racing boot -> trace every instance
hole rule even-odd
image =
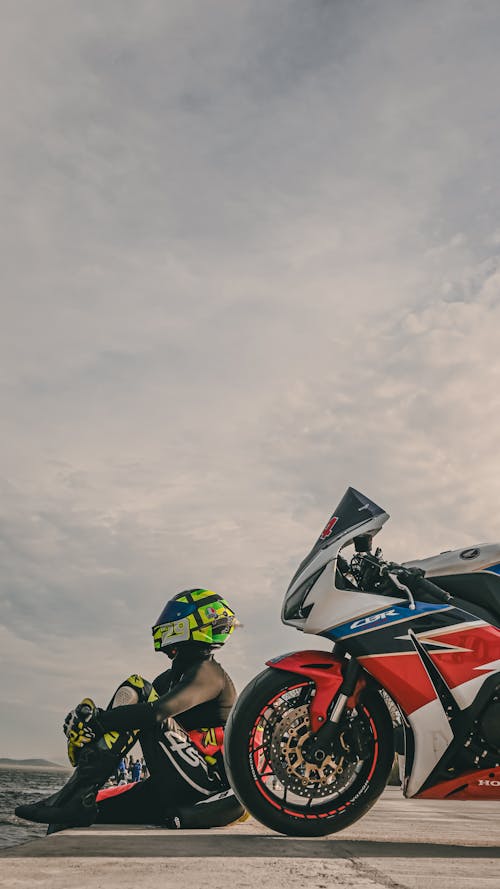
[[[15,810],[16,816],[33,822],[70,827],[89,826],[96,821],[98,810],[96,799],[97,792],[117,766],[120,755],[109,750],[102,738],[81,751],[75,771],[60,791],[35,803],[18,806]]]
[[[180,806],[167,813],[163,823],[168,829],[206,829],[244,822],[249,816],[245,809],[235,795],[233,790],[229,788],[221,792],[216,793],[192,805]]]

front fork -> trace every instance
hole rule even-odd
[[[352,707],[356,705],[357,699],[365,683],[361,673],[361,669],[355,658],[350,657],[346,661],[342,682],[334,699],[326,720],[316,733],[306,740],[302,748],[302,753],[306,759],[320,765],[327,756],[340,740],[341,732],[340,723],[347,705]]]
[[[283,655],[268,661],[267,665],[274,669],[282,670],[295,675],[303,676],[315,683],[315,693],[309,706],[310,721],[312,736],[308,741],[312,761],[320,764],[337,740],[339,744],[341,734],[340,723],[346,707],[356,708],[358,697],[365,685],[364,673],[355,659],[340,653],[314,650],[308,650]]]

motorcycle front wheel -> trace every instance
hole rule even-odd
[[[324,836],[346,828],[360,818],[374,803],[386,785],[394,757],[392,722],[386,706],[376,688],[368,686],[364,689],[355,708],[346,710],[340,724],[339,736],[320,765],[310,763],[301,750],[310,736],[309,705],[315,693],[315,683],[295,674],[267,668],[247,685],[232,711],[225,731],[224,756],[230,783],[242,803],[256,819],[277,832],[293,836]]]

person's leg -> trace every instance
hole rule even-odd
[[[224,826],[244,817],[246,813],[243,807],[230,788],[188,804],[179,799],[177,805],[165,806],[165,789],[149,778],[120,793],[108,797],[98,802],[97,824],[151,824],[160,825],[173,829],[203,829]]]
[[[168,718],[156,732],[141,739],[141,744],[149,773],[156,786],[163,788],[163,795],[167,802],[193,802],[211,795],[223,786],[228,786],[226,777],[221,765],[210,765],[202,754],[192,742],[188,734],[174,718]]]
[[[107,710],[126,705],[151,702],[158,699],[158,695],[151,682],[137,674],[133,674],[121,683],[108,704]],[[139,731],[108,732],[103,737],[104,743],[109,751],[120,755],[120,761],[128,753],[138,739]],[[127,777],[125,772],[122,777]]]
[[[150,774],[149,778],[120,793],[108,796],[98,802],[97,823],[166,824],[172,820],[172,813],[182,806],[187,806],[208,798],[228,784],[221,785],[221,776],[207,765],[204,758],[190,740],[188,734],[171,718],[163,724],[162,729],[152,734],[141,733],[141,746]]]
[[[68,753],[71,763],[76,766],[75,771],[63,788],[55,794],[35,804],[17,807],[14,813],[19,817],[41,823],[60,824],[75,826],[92,824],[97,816],[97,808],[95,798],[99,788],[116,769],[120,760],[134,744],[138,738],[138,731],[108,732],[98,740],[79,747],[70,738],[68,742]],[[118,687],[107,709],[124,704],[155,700],[158,696],[150,683],[134,673]]]
[[[167,719],[156,737],[149,736],[140,740],[151,778],[144,782],[148,787],[150,811],[145,823],[160,823],[171,828],[206,828],[226,825],[245,815],[245,810],[229,786],[221,756],[209,764],[201,752],[191,741],[186,731],[173,719]],[[124,806],[128,804],[133,812],[133,797],[123,801]],[[110,816],[109,809],[106,817]]]
[[[128,789],[99,801],[97,805],[98,811],[96,823],[101,824],[161,824],[163,819],[162,804],[162,796],[151,780],[146,780],[139,784],[135,784]]]

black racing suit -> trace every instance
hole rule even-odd
[[[157,677],[152,685],[138,676],[132,676],[121,685],[107,710],[99,713],[99,724],[110,752],[126,752],[136,741],[140,741],[150,777],[124,792],[98,801],[98,823],[167,823],[184,811],[182,826],[216,826],[211,819],[223,803],[227,813],[232,794],[225,773],[221,748],[223,729],[237,694],[232,681],[208,649],[198,644],[185,643],[174,658],[171,668]],[[115,706],[126,697],[127,690],[135,693],[138,703],[122,706]],[[232,802],[237,817],[241,809],[233,795]],[[198,814],[193,821],[193,806]]]

